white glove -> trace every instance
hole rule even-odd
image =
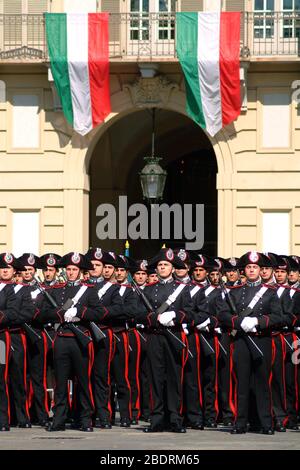
[[[187,325],[188,324],[184,323],[182,324],[182,328],[185,334],[188,335],[189,335],[189,330],[187,329]]]
[[[77,308],[75,307],[71,307],[65,312],[64,317],[65,321],[67,322],[71,322],[74,317],[76,317],[77,313]]]
[[[215,331],[217,334],[221,334],[222,333],[221,328],[217,327],[216,329],[215,327]]]
[[[241,324],[241,328],[247,333],[250,332],[256,332],[256,328],[255,328],[258,323],[258,319],[254,317],[246,317],[242,320]]]
[[[202,323],[197,325],[196,324],[196,328],[200,331],[209,331],[208,325],[210,324],[210,318],[209,318]]]
[[[294,331],[300,331],[300,327],[294,327]]]
[[[144,329],[145,328],[144,324],[136,324],[136,328],[140,329]]]
[[[173,320],[176,316],[176,315],[175,311],[166,311],[159,316],[158,321],[164,326],[174,326],[174,324]]]

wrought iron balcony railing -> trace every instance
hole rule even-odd
[[[176,32],[175,13],[126,13],[122,14],[110,14],[110,36],[109,51],[110,59],[126,61],[176,60],[175,39]],[[241,57],[245,58],[288,57],[297,60],[300,56],[300,11],[295,12],[271,12],[267,13],[251,12],[243,12],[241,22]],[[45,35],[45,24],[43,15],[0,15],[0,61],[21,61],[25,59],[47,61],[48,57]]]

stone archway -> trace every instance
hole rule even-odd
[[[164,79],[158,85],[155,81],[160,77],[149,79],[139,78],[133,85],[125,86],[111,96],[112,107],[113,111],[102,125],[93,130],[88,136],[84,137],[73,134],[67,157],[64,166],[65,211],[71,221],[73,216],[83,225],[82,232],[76,235],[77,239],[75,246],[83,250],[89,246],[89,238],[90,224],[88,220],[88,212],[90,188],[90,167],[95,150],[100,140],[108,138],[104,136],[110,129],[124,118],[128,119],[140,109],[158,107],[168,112],[174,112],[188,120],[185,109],[185,92],[179,86]],[[218,253],[224,256],[232,252],[234,242],[231,228],[233,221],[233,204],[234,192],[232,188],[232,175],[235,171],[230,144],[230,140],[235,132],[234,127],[229,126],[226,130],[221,130],[215,138],[206,137],[212,145],[216,158],[218,170],[217,178],[218,200]],[[65,223],[65,246],[74,246],[74,233],[72,229],[72,224]],[[102,201],[116,201],[107,187],[102,192]],[[102,159],[102,171],[106,169],[107,175],[111,171],[110,162]],[[131,155],[129,148],[123,163],[128,169]],[[126,178],[126,172],[122,164],[118,169],[121,178]],[[113,196],[117,197],[118,191],[115,191]],[[199,130],[201,134],[205,135],[204,131]],[[106,145],[110,145],[107,140]],[[119,194],[123,194],[121,190]]]

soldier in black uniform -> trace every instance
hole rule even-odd
[[[47,358],[49,342],[47,336],[43,330],[43,326],[36,322],[34,316],[30,324],[36,333],[41,336],[41,341],[36,341],[27,337],[28,369],[30,380],[30,390],[29,401],[30,413],[32,422],[36,421],[39,425],[44,426],[48,423],[49,415],[49,408],[47,388]],[[30,291],[31,297],[34,305],[38,308],[40,292],[35,279],[36,271],[40,266],[40,259],[36,255],[29,253],[24,253],[18,260],[24,266],[26,270],[22,271],[24,287]]]
[[[54,344],[54,369],[55,375],[54,414],[52,426],[47,427],[48,431],[64,431],[68,410],[68,380],[75,376],[78,384],[80,401],[80,410],[79,415],[81,431],[89,432],[93,431],[91,420],[94,409],[94,403],[92,394],[91,377],[94,351],[92,341],[82,345],[83,336],[85,340],[90,337],[89,324],[91,320],[100,322],[109,315],[108,310],[100,303],[96,290],[81,282],[80,277],[82,269],[91,269],[93,265],[80,253],[72,252],[62,257],[60,261],[60,266],[66,269],[67,282],[53,287],[48,291],[54,300],[56,307],[46,297],[43,306],[37,318],[43,324],[49,321],[59,323]]]
[[[117,264],[115,273],[115,277],[119,287],[119,294],[122,299],[123,305],[124,317],[116,319],[113,323],[113,331],[116,338],[116,344],[115,353],[113,357],[111,372],[116,388],[121,421],[120,424],[121,427],[129,427],[133,418],[131,407],[131,389],[129,377],[129,354],[137,354],[137,347],[132,348],[129,342],[128,332],[134,325],[137,301],[137,296],[128,281],[128,277],[130,265],[129,261],[125,256],[121,255],[117,257]],[[134,423],[137,423],[137,417],[139,413],[139,409],[135,411]],[[135,390],[134,394],[136,397],[138,385],[134,384]]]
[[[87,259],[92,263],[93,269],[88,272],[90,274],[88,283],[95,287],[100,303],[109,311],[108,321],[104,318],[101,323],[97,322],[98,325],[105,334],[107,336],[98,342],[94,341],[94,352],[95,356],[93,370],[93,384],[95,407],[95,426],[104,429],[111,429],[112,410],[111,403],[111,379],[110,374],[111,364],[115,347],[115,339],[113,335],[112,326],[111,322],[113,318],[122,318],[123,314],[123,305],[119,293],[119,286],[116,284],[104,279],[102,275],[104,266],[107,265],[114,268],[116,264],[116,259],[107,252],[105,252],[99,248],[91,248],[86,254]]]
[[[236,416],[235,425],[231,433],[238,434],[247,432],[248,418],[251,424],[253,417],[249,412],[250,398],[250,390],[254,391],[254,396],[261,432],[265,434],[274,434],[271,410],[271,394],[270,383],[272,359],[272,348],[271,329],[282,322],[282,312],[275,290],[261,284],[260,267],[263,263],[261,254],[253,251],[247,253],[240,258],[239,267],[244,268],[247,279],[247,284],[232,288],[229,294],[236,308],[236,314],[232,309],[227,299],[220,296],[217,303],[219,320],[224,327],[234,333],[233,340],[233,358],[234,372],[237,380],[236,389]]]
[[[187,427],[198,430],[204,430],[204,424],[203,401],[201,370],[202,363],[201,344],[202,338],[194,324],[190,324],[184,323],[182,326],[188,343],[189,351],[192,353],[188,355],[184,369],[183,392],[183,406],[184,422]],[[197,266],[197,262],[201,258],[193,254],[193,259],[190,258],[190,253],[182,249],[177,251],[177,255],[185,265],[185,269],[175,269],[175,275],[178,281],[186,283],[189,287],[193,305],[194,312],[202,311],[203,313],[199,323],[203,323],[209,316],[206,299],[204,293],[204,288],[200,286],[194,281],[192,281],[189,275],[189,269],[193,270]],[[206,312],[203,312],[205,308]]]
[[[149,421],[150,411],[150,392],[149,375],[147,353],[147,332],[146,332],[143,324],[135,324],[136,328],[129,332],[129,340],[131,347],[136,349],[136,354],[129,354],[129,377],[131,388],[132,415],[134,420],[135,414],[135,410],[139,410],[138,419],[140,418],[145,421]],[[130,271],[134,281],[138,284],[139,288],[143,290],[147,284],[149,272],[149,269],[147,260],[136,260],[131,266]],[[137,384],[135,398],[134,393],[135,383]],[[139,370],[139,375],[137,375],[137,366]],[[137,340],[132,339],[133,334]]]
[[[11,413],[11,424],[13,423],[20,428],[31,428],[28,404],[27,369],[27,339],[23,327],[24,322],[30,322],[34,314],[34,309],[29,290],[21,284],[14,284],[14,275],[16,269],[23,270],[25,269],[11,253],[1,253],[0,258],[6,264],[6,268],[0,269],[0,279],[5,282],[13,284],[17,303],[18,315],[17,319],[13,322],[9,328],[11,343],[11,347],[9,365],[9,389]]]
[[[137,425],[142,412],[144,416],[149,417],[149,387],[148,374],[146,364],[147,352],[147,339],[142,325],[137,325],[134,318],[128,323],[128,338],[130,347],[128,367],[128,374],[131,392],[131,411],[132,417],[131,424]],[[145,286],[147,281],[147,271],[148,265],[147,260],[136,260],[128,259],[130,272],[134,280],[142,290]]]
[[[175,268],[184,268],[184,265],[171,249],[162,249],[157,256],[153,258],[149,264],[156,267],[159,278],[158,282],[145,287],[144,292],[153,309],[151,310],[141,301],[138,310],[138,322],[146,324],[149,331],[147,349],[148,347],[149,368],[151,380],[151,426],[145,429],[145,432],[159,432],[170,428],[171,431],[181,433],[186,431],[182,424],[181,406],[182,402],[182,386],[183,368],[187,358],[187,348],[182,346],[179,342],[186,344],[184,334],[182,330],[182,323],[193,323],[193,311],[188,286],[175,281],[172,275]]]
[[[9,431],[10,429],[9,425],[10,415],[8,387],[8,380],[9,360],[11,345],[11,340],[8,327],[16,321],[18,317],[17,301],[14,292],[12,283],[0,282],[0,431]],[[8,264],[0,259],[0,268],[6,268]]]

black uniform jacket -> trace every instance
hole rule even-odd
[[[18,314],[18,307],[12,283],[1,282],[0,284],[1,288],[4,285],[0,292],[0,331],[2,331],[7,327],[13,324],[17,320]]]
[[[152,284],[146,285],[143,291],[150,303],[152,308],[150,311],[140,297],[139,300],[136,319],[137,323],[145,324],[148,328],[153,329],[161,328],[162,326],[157,320],[158,315],[157,315],[156,311],[168,298],[177,288],[180,284],[180,282],[175,280],[171,280],[168,282],[158,281]],[[187,323],[191,325],[195,324],[195,315],[188,285],[186,285],[180,293],[173,304],[171,304],[167,310],[175,312],[176,316],[174,320],[173,319],[175,325],[173,328],[181,330],[182,323]]]
[[[241,286],[235,286],[231,288],[229,293],[235,306],[237,311],[237,315],[232,311],[227,300],[223,298],[221,291],[216,303],[218,318],[223,328],[230,330],[244,331],[241,327],[241,323],[243,320],[242,312],[250,303],[256,294],[261,288],[263,284],[256,286],[249,286],[245,284]],[[258,333],[263,332],[267,333],[271,329],[276,328],[283,323],[282,309],[275,289],[266,285],[268,289],[259,300],[254,307],[252,312],[249,316],[258,318],[258,324],[256,328]]]
[[[52,287],[47,291],[56,303],[58,307],[54,307],[49,301],[46,296],[44,296],[42,306],[36,314],[36,319],[43,324],[48,322],[59,323],[61,324],[58,330],[58,335],[73,336],[73,334],[65,321],[64,316],[65,311],[62,307],[68,299],[73,299],[82,286],[85,285],[87,288],[76,304],[77,313],[76,316],[80,321],[76,322],[76,326],[86,333],[88,330],[89,321],[102,322],[109,317],[109,309],[102,305],[97,294],[97,290],[93,288],[93,285],[84,284],[85,283],[62,283]]]

